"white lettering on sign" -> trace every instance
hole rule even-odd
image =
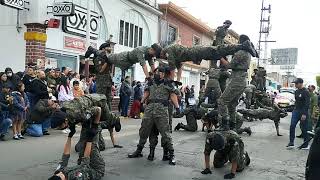
[[[70,16],[74,15],[74,7],[73,3],[54,3],[53,8],[52,6],[52,11],[55,16]]]
[[[11,7],[22,10],[24,9],[24,0],[1,0],[1,4]]]
[[[85,8],[75,5],[75,9],[74,16],[63,17],[63,28],[64,32],[80,36],[82,37],[86,37],[86,27],[89,23],[90,29],[90,36],[93,40],[98,38],[99,30],[99,16],[97,12],[91,11],[90,16],[90,21],[91,22],[87,23],[87,11]]]

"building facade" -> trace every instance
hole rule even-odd
[[[162,13],[157,8],[155,1],[150,0],[146,1],[140,0],[78,0],[68,1],[74,4],[75,11],[73,16],[53,16],[54,9],[53,4],[62,2],[62,0],[34,0],[27,3],[24,2],[23,7],[19,11],[16,7],[10,6],[4,6],[0,5],[0,38],[4,42],[1,46],[0,51],[2,55],[2,68],[8,67],[12,67],[14,71],[23,71],[28,62],[36,62],[39,68],[61,67],[66,66],[70,67],[75,71],[79,71],[84,61],[83,55],[87,47],[86,37],[87,15],[87,7],[90,6],[90,40],[89,45],[98,47],[112,35],[112,40],[115,44],[114,51],[116,53],[130,50],[138,46],[149,46],[153,43],[158,42],[159,34],[159,17]],[[145,80],[140,65],[136,65],[125,74],[132,76],[137,80]],[[114,74],[114,81],[119,83],[121,76],[120,70],[116,68]]]

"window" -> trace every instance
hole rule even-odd
[[[143,28],[139,28],[139,46],[142,46],[143,32]]]
[[[129,36],[129,24],[127,21],[125,24],[125,33],[124,46],[128,46]]]
[[[177,28],[170,25],[169,24],[168,33],[168,44],[171,44],[175,42],[177,38]]]
[[[130,23],[130,36],[129,47],[133,47],[133,39],[134,33],[133,35],[134,29],[134,25]]]
[[[134,33],[134,47],[135,49],[138,45],[138,26],[135,26]]]
[[[119,44],[122,45],[123,45],[123,41],[124,29],[124,21],[122,20],[120,20],[120,29],[119,40]]]
[[[142,46],[143,40],[143,28],[140,27],[132,23],[126,22],[122,20],[120,20],[120,27],[119,40],[119,44],[122,45],[130,47],[134,47],[134,48],[138,46]]]
[[[193,38],[193,46],[200,45],[201,44],[201,40],[200,37],[194,35]]]

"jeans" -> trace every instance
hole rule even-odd
[[[49,129],[51,125],[51,119],[49,118],[45,120],[44,120],[42,124],[29,124],[26,130],[26,133],[30,135],[31,136],[35,137],[39,137],[43,136],[43,132],[47,131],[48,127]]]
[[[290,144],[294,144],[295,135],[295,131],[297,123],[300,121],[300,125],[302,132],[302,133],[305,143],[308,139],[307,129],[308,125],[308,113],[306,119],[307,120],[301,121],[302,112],[295,110],[292,113],[292,115],[290,127]]]
[[[130,100],[130,96],[128,96],[124,95],[123,97],[122,95],[122,98],[121,102],[122,100],[121,115],[123,116],[127,116],[128,114],[128,108]]]
[[[8,131],[10,127],[11,123],[12,125],[12,120],[8,118],[2,118],[4,119],[0,119],[0,135],[8,133]]]

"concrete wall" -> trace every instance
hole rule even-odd
[[[0,5],[0,39],[6,43],[1,43],[0,47],[1,61],[0,72],[7,66],[12,67],[14,71],[20,71],[24,70],[25,64],[25,46],[24,33],[26,30],[25,23],[40,23],[42,24],[47,20],[51,18],[62,19],[58,17],[55,17],[51,14],[47,14],[47,5],[52,5],[55,0],[31,0],[29,5],[30,11],[25,10],[21,11],[20,19],[20,25],[22,28],[19,34],[16,29],[17,10]],[[95,42],[99,45],[106,40],[105,37],[109,37],[110,33],[114,36],[113,41],[118,43],[119,39],[119,29],[120,19],[135,22],[137,17],[139,16],[139,24],[143,24],[144,31],[143,44],[144,45],[148,46],[154,43],[158,42],[158,16],[143,8],[127,0],[96,0],[92,0],[91,9],[100,10],[102,15],[105,19],[105,28],[103,31],[104,35]],[[60,29],[47,29],[47,33],[48,39],[46,43],[47,48],[61,50],[74,54],[84,54],[82,52],[71,50],[67,50],[63,48],[63,38],[66,34],[71,37],[77,37],[63,32],[60,25]],[[140,65],[136,65],[134,71],[137,80],[145,80]],[[123,51],[130,50],[133,48],[127,47],[117,44],[115,47],[115,53]],[[74,0],[73,2],[84,7],[87,5],[86,0]],[[60,2],[63,0],[56,0],[56,2]]]

